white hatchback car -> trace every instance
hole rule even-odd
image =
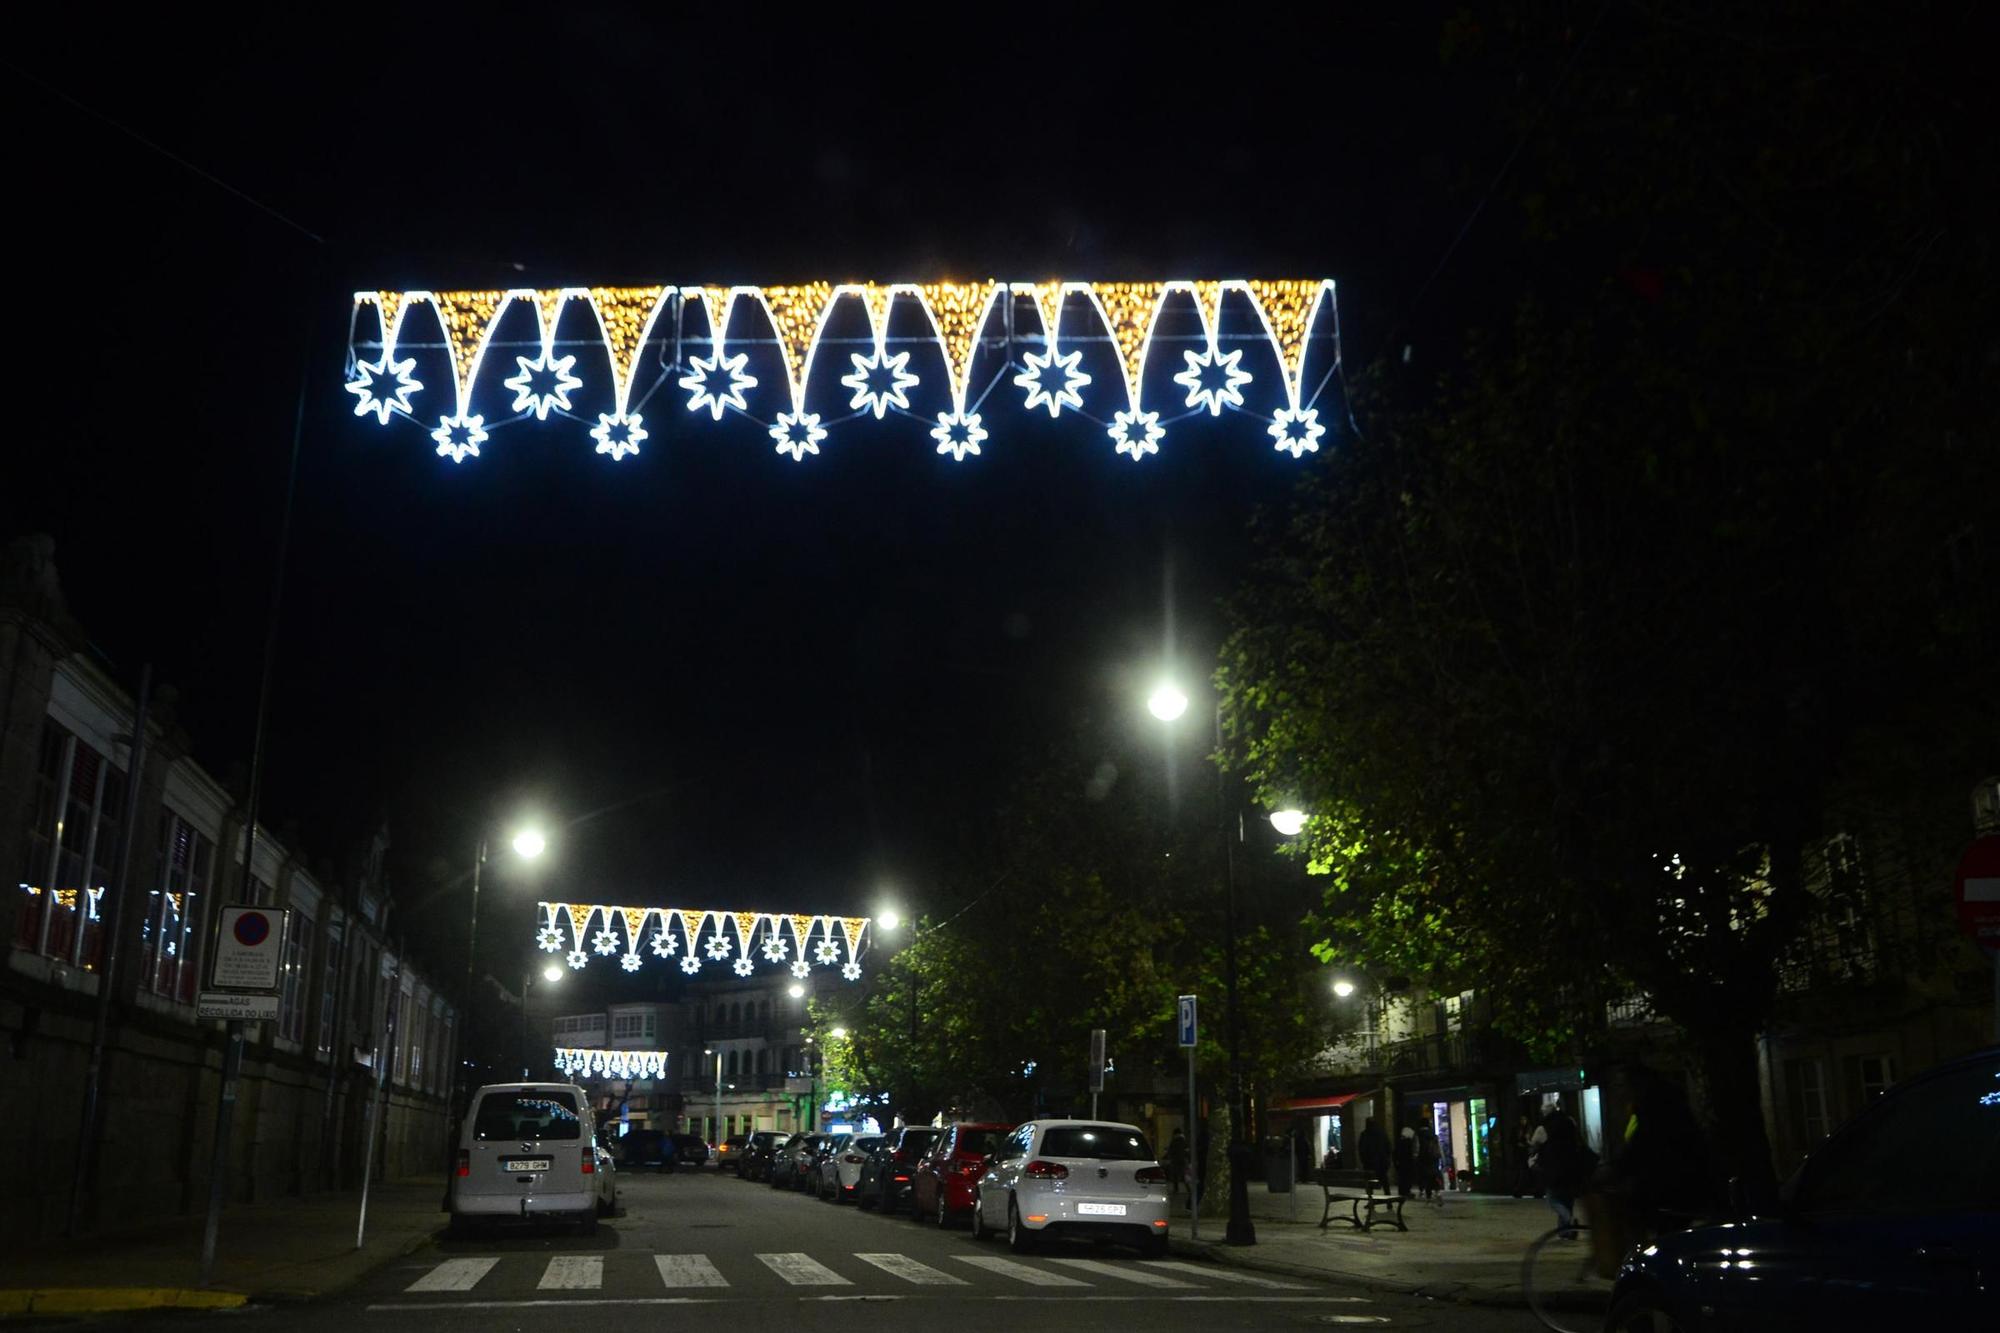
[[[1116,1240],[1137,1247],[1145,1257],[1159,1257],[1167,1252],[1170,1207],[1167,1175],[1143,1132],[1131,1125],[1100,1121],[1044,1120],[1019,1125],[989,1156],[977,1188],[972,1227],[976,1239],[1003,1228],[1011,1249],[1027,1253],[1043,1235],[1071,1235]]]
[[[475,1094],[460,1133],[454,1177],[450,1181],[448,1203],[453,1229],[462,1232],[473,1221],[571,1221],[587,1233],[594,1231],[598,1218],[615,1210],[616,1189],[609,1156],[594,1140],[594,1114],[587,1094],[579,1086],[564,1084],[504,1084],[482,1086]]]

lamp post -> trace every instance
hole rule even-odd
[[[470,900],[468,919],[468,954],[464,995],[464,1013],[469,1024],[476,964],[477,917],[483,865],[488,861],[488,843],[486,837],[481,835],[471,875]],[[526,828],[517,832],[511,840],[512,849],[523,861],[531,861],[539,857],[546,848],[546,839],[537,829]],[[524,981],[523,998],[524,1013],[526,1002],[526,986]]]
[[[711,1123],[709,1127],[710,1137],[718,1133],[721,1125],[720,1104],[722,1089],[722,1056],[719,1050],[705,1049],[703,1054],[714,1058],[714,1086]]]
[[[1238,924],[1234,864],[1236,844],[1245,837],[1241,811],[1236,809],[1234,837],[1230,829],[1232,806],[1228,799],[1225,772],[1218,761],[1218,819],[1225,851],[1225,1029],[1228,1057],[1230,1128],[1228,1151],[1230,1181],[1229,1212],[1224,1239],[1227,1244],[1245,1246],[1257,1243],[1248,1205],[1247,1168],[1250,1152],[1247,1137],[1247,1108],[1241,1068],[1241,1033],[1238,976]],[[1189,706],[1188,695],[1171,682],[1161,682],[1146,699],[1148,711],[1162,723],[1173,723],[1185,714]],[[1222,746],[1221,711],[1219,703],[1213,711],[1213,737],[1218,753]]]
[[[530,1072],[528,1007],[532,976],[524,972],[522,990],[520,1048],[523,1081],[528,1080]],[[551,964],[542,970],[543,982],[550,985],[560,982],[565,972],[561,965]]]
[[[906,1124],[912,1123],[908,1114],[914,1111],[917,1092],[915,1066],[918,1020],[918,974],[913,960],[906,968],[909,994],[909,1020],[905,1059],[907,1083],[904,1120]],[[901,916],[894,908],[887,908],[878,913],[875,921],[883,930],[892,932],[898,930],[904,922]],[[921,932],[920,922],[913,918],[909,923],[911,931],[910,947],[914,947]]]

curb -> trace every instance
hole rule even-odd
[[[413,1237],[376,1260],[335,1281],[313,1288],[273,1288],[249,1293],[248,1300],[260,1304],[299,1304],[331,1297],[359,1283],[383,1265],[405,1257],[438,1239],[445,1229],[443,1225],[438,1225]]]
[[[246,1293],[219,1290],[163,1287],[89,1287],[0,1290],[0,1316],[35,1314],[99,1314],[159,1308],[226,1309],[242,1307],[251,1299]]]
[[[1248,1248],[1176,1236],[1170,1240],[1170,1249],[1177,1257],[1207,1260],[1225,1266],[1311,1280],[1325,1281],[1377,1293],[1409,1296],[1489,1308],[1528,1309],[1526,1299],[1517,1292],[1451,1283],[1419,1284],[1264,1258]],[[1564,1293],[1543,1301],[1546,1308],[1585,1311],[1601,1311],[1608,1307],[1608,1298],[1600,1300],[1586,1295]]]

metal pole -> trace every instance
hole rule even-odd
[[[523,1081],[527,1081],[529,1077],[528,1034],[528,1000],[532,974],[524,971],[522,991],[520,1041],[520,1054],[522,1070],[521,1076]]]
[[[151,683],[151,665],[142,666],[127,784],[126,806],[121,834],[116,877],[101,898],[100,925],[103,953],[82,1104],[82,1115],[66,1230],[73,1237],[79,1225],[87,1182],[94,1171],[99,1148],[100,1120],[100,1094],[112,999],[116,978],[122,920],[121,903],[129,894],[129,876],[143,780]],[[88,912],[87,885],[82,909]]]
[[[1249,1154],[1247,1142],[1247,1107],[1241,1071],[1241,1033],[1238,988],[1238,936],[1237,899],[1234,869],[1234,845],[1243,833],[1241,811],[1236,812],[1236,837],[1230,838],[1225,771],[1219,757],[1222,746],[1221,710],[1219,702],[1214,712],[1214,733],[1218,756],[1218,802],[1222,806],[1225,849],[1226,919],[1225,973],[1231,1134],[1228,1150],[1230,1182],[1229,1216],[1224,1239],[1230,1245],[1255,1245],[1255,1231],[1249,1216],[1246,1167]]]
[[[376,1085],[370,1097],[365,1123],[364,1167],[355,1246],[358,1251],[364,1245],[367,1209],[372,1179],[377,1123],[386,1094],[387,1071],[396,1025],[399,1020],[400,979],[403,965],[402,950],[399,942],[397,966],[391,980],[384,1009],[385,1019],[375,1054]]]
[[[720,1134],[721,1121],[720,1110],[720,1099],[722,1079],[722,1053],[718,1047],[714,1052],[715,1072],[710,1137]]]
[[[1188,1109],[1187,1135],[1189,1151],[1189,1163],[1186,1169],[1190,1203],[1190,1237],[1199,1239],[1199,1137],[1197,1131],[1196,1049],[1191,1044],[1187,1049],[1188,1070],[1187,1075]]]

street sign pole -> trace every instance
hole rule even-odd
[[[1104,1085],[1106,1057],[1106,1029],[1093,1029],[1090,1034],[1089,1049],[1089,1083],[1091,1094],[1091,1117],[1094,1121],[1098,1117],[1098,1099]]]
[[[1198,1183],[1199,1178],[1198,1137],[1197,1131],[1196,1056],[1195,1051],[1198,1028],[1197,1001],[1194,995],[1182,995],[1178,1001],[1179,1044],[1187,1051],[1187,1137],[1189,1148],[1189,1162],[1186,1170],[1190,1213],[1190,1237],[1198,1240],[1199,1212]]]

